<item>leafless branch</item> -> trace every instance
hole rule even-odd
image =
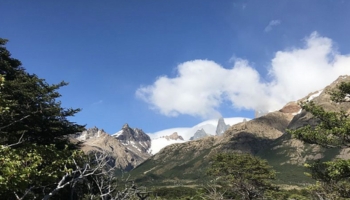
[[[0,131],[3,129],[8,127],[23,120],[29,117],[31,115],[26,115],[28,116],[25,116],[20,119],[10,123],[11,124],[6,125],[2,127],[0,127]]]
[[[23,141],[23,137],[25,133],[25,132],[24,130],[21,136],[18,141],[18,142],[12,144],[6,145],[1,145],[6,148],[14,146],[22,143]]]
[[[126,178],[126,182],[125,188],[121,190],[117,188],[116,179],[115,175],[114,175],[116,167],[114,166],[110,166],[109,163],[111,160],[110,155],[104,152],[95,152],[87,157],[86,163],[81,164],[75,159],[72,160],[73,166],[73,170],[66,172],[57,182],[52,189],[52,185],[49,187],[45,186],[35,187],[37,189],[42,189],[43,196],[42,200],[47,200],[56,194],[62,189],[69,185],[72,189],[70,196],[74,200],[74,187],[80,183],[85,183],[90,193],[91,200],[98,195],[102,200],[125,200],[137,195],[138,191],[134,182],[133,181],[129,181],[130,175]],[[31,187],[25,191],[21,198],[17,193],[13,192],[18,200],[22,200],[35,188]],[[97,188],[98,193],[97,195],[93,188]],[[146,199],[145,195],[141,195],[144,196],[140,199]],[[48,188],[51,188],[49,192],[48,193]]]
[[[33,186],[31,187],[25,191],[23,195],[21,196],[23,197],[19,197],[17,193],[15,191],[14,193],[17,199],[18,200],[23,200],[29,193],[33,188]]]
[[[223,192],[219,192],[217,186],[216,186],[213,184],[209,184],[204,188],[206,189],[208,193],[203,199],[215,199],[220,200],[224,199],[224,195],[226,192],[227,191]]]
[[[109,193],[105,193],[105,188],[107,188],[110,194],[113,191],[110,185],[104,185],[104,182],[98,182],[99,177],[102,179],[108,177],[109,173],[111,174],[115,168],[113,167],[108,167],[108,154],[104,152],[100,153],[94,153],[93,159],[89,156],[88,162],[83,164],[85,165],[82,168],[74,158],[73,162],[75,166],[75,170],[66,173],[60,180],[57,184],[55,189],[54,189],[48,194],[44,196],[43,200],[47,200],[56,193],[63,188],[69,185],[75,185],[79,181],[88,177],[92,177],[98,184],[97,185],[101,191],[101,195],[105,196]]]

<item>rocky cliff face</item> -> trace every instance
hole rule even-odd
[[[141,163],[145,160],[151,156],[148,151],[150,147],[150,140],[149,136],[145,134],[142,130],[138,129],[131,129],[128,125],[124,125],[122,129],[118,134],[119,135],[112,136],[108,134],[101,129],[96,128],[96,127],[88,129],[80,133],[73,135],[74,138],[82,143],[82,150],[87,153],[94,151],[108,153],[115,162],[116,167],[126,170],[130,170]]]

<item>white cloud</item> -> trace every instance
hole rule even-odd
[[[281,24],[281,21],[279,20],[271,20],[267,26],[265,27],[264,32],[268,32],[272,30],[273,27]]]
[[[153,85],[141,87],[137,90],[136,95],[152,105],[153,108],[168,116],[176,116],[179,114],[187,114],[195,116],[208,116],[215,117],[220,115],[215,110],[221,105],[223,90],[224,89],[221,77],[225,77],[226,70],[219,65],[212,61],[204,60],[195,60],[193,61],[189,61],[179,65],[177,68],[178,72],[178,76],[174,78],[169,78],[165,76],[159,77]]]
[[[151,107],[166,116],[175,116],[184,114],[206,118],[211,117],[217,117],[219,114],[217,110],[224,101],[230,102],[233,107],[240,109],[248,109],[268,111],[280,109],[287,102],[301,98],[314,91],[321,89],[335,80],[339,75],[350,74],[350,55],[342,55],[335,51],[331,39],[320,36],[315,32],[305,39],[305,46],[300,48],[276,52],[275,56],[271,61],[269,69],[270,82],[262,81],[262,75],[250,65],[248,60],[236,59],[232,68],[227,69],[212,61],[206,60],[196,60],[190,61],[180,64],[177,68],[178,74],[173,78],[165,76],[161,76],[151,85],[140,87],[136,92],[136,96],[142,99],[151,105]]]

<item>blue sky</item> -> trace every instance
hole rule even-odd
[[[89,0],[62,1],[44,0],[31,1],[21,0],[0,0],[0,37],[10,39],[7,47],[15,58],[20,59],[28,72],[36,74],[53,84],[63,80],[71,84],[61,89],[63,106],[84,109],[71,120],[90,127],[96,126],[110,133],[117,132],[125,122],[134,127],[142,128],[146,132],[155,132],[167,128],[192,126],[203,120],[220,116],[229,117],[253,117],[253,110],[275,110],[288,101],[295,100],[330,83],[337,75],[349,73],[350,33],[350,1],[312,0],[274,0],[258,1],[242,0],[230,1],[226,0],[214,1],[210,0],[192,1],[107,0],[103,1]]]

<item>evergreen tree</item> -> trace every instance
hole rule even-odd
[[[69,167],[72,163],[72,158],[80,153],[75,150],[75,145],[70,145],[67,135],[82,131],[83,126],[70,122],[67,118],[75,115],[80,109],[66,109],[61,107],[61,102],[57,99],[61,96],[57,90],[61,87],[68,84],[64,82],[52,85],[48,84],[44,79],[40,79],[37,75],[27,73],[19,60],[12,58],[10,53],[5,47],[7,40],[0,38],[0,74],[1,78],[0,99],[0,193],[1,199],[21,199],[21,197],[25,197],[29,199],[36,197],[42,197],[45,192],[51,190],[61,175],[69,171]]]
[[[10,57],[10,54],[3,45],[6,45],[6,40],[0,39],[0,74],[5,77],[6,81],[1,91],[2,99],[8,103],[9,112],[5,115],[1,115],[0,122],[2,144],[9,144],[18,142],[20,136],[25,141],[40,144],[54,144],[65,137],[62,137],[74,133],[81,130],[82,126],[70,122],[67,118],[75,114],[81,110],[77,109],[66,109],[61,107],[61,102],[56,99],[61,96],[57,90],[61,87],[68,84],[64,82],[52,85],[46,83],[44,79],[37,78],[37,75],[27,73],[21,65],[20,61]]]
[[[344,111],[336,112],[327,112],[320,106],[311,101],[303,104],[302,108],[313,115],[320,122],[315,126],[308,125],[295,130],[289,130],[289,132],[297,138],[312,144],[317,144],[327,148],[345,148],[350,147],[350,121],[349,114]],[[314,163],[305,165],[312,171],[309,175],[317,181],[316,185],[315,185],[310,188],[314,193],[317,196],[321,199],[331,199],[350,198],[350,160],[338,159],[325,162],[318,161]],[[342,82],[337,87],[335,90],[330,92],[331,100],[335,101],[338,105],[347,102],[350,94],[350,83]]]
[[[274,189],[270,181],[275,178],[275,173],[271,166],[268,165],[267,161],[261,159],[250,154],[228,153],[220,153],[214,157],[212,164],[208,171],[208,175],[214,176],[220,185],[226,189],[228,194],[230,193],[234,196],[230,196],[230,198],[235,197],[240,197],[243,199],[255,199],[260,198],[264,196],[264,192],[269,189]]]

